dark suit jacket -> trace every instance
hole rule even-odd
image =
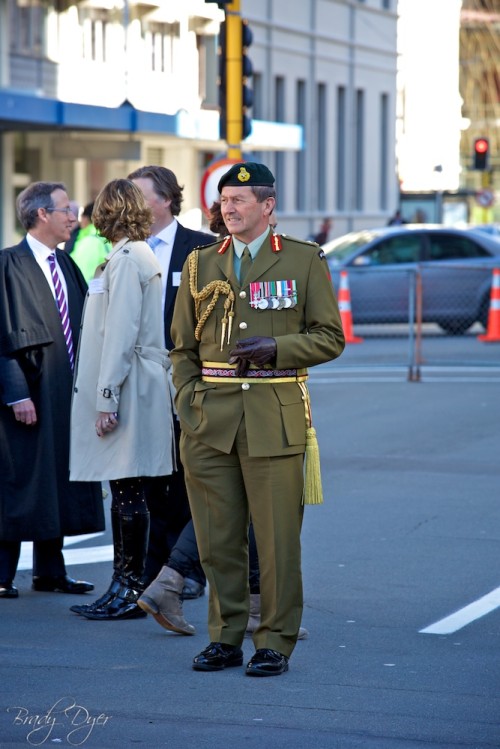
[[[178,223],[177,229],[168,271],[166,290],[166,298],[164,310],[164,317],[166,348],[169,350],[173,348],[173,343],[170,331],[172,321],[174,305],[178,289],[178,285],[173,285],[173,273],[178,272],[180,276],[184,263],[189,253],[197,247],[213,243],[216,238],[213,235],[202,232],[189,229]]]

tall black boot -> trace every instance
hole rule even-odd
[[[70,607],[70,611],[79,614],[90,611],[108,604],[115,596],[121,584],[121,578],[123,563],[123,549],[121,529],[118,510],[111,508],[111,523],[113,543],[113,573],[111,582],[106,592],[93,602],[89,604],[76,604]]]
[[[149,532],[149,513],[142,514],[125,515],[119,516],[123,552],[120,585],[114,597],[106,604],[81,614],[87,618],[98,620],[111,620],[140,618],[146,616],[146,612],[142,611],[136,603],[143,590],[143,579]]]

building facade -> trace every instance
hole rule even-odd
[[[63,180],[72,198],[84,206],[112,178],[123,176],[141,164],[158,163],[172,168],[185,188],[182,221],[195,228],[207,224],[201,208],[200,186],[208,165],[225,154],[226,145],[218,136],[217,48],[219,27],[225,16],[216,4],[195,0],[81,0],[0,0],[0,242],[5,247],[19,236],[14,207],[16,194],[32,180]],[[253,64],[252,134],[242,143],[244,158],[264,161],[277,176],[279,229],[302,238],[313,233],[325,216],[335,219],[333,236],[349,230],[384,223],[398,203],[395,153],[397,30],[396,0],[305,0],[300,4],[282,0],[241,0],[241,12],[252,30],[253,42],[247,53]]]

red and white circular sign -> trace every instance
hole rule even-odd
[[[234,163],[241,163],[236,159],[223,158],[212,163],[208,166],[203,175],[201,183],[201,202],[204,212],[208,215],[210,209],[214,201],[219,200],[219,193],[217,188],[219,180],[229,169]]]
[[[495,200],[495,197],[493,191],[488,189],[482,189],[476,193],[476,200],[479,205],[485,208],[492,206]]]

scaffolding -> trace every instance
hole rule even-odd
[[[498,63],[500,59],[500,0],[463,0],[461,12],[460,43],[460,91],[463,102],[462,115],[471,124],[462,132],[461,143],[461,163],[468,183],[473,187],[481,177],[472,171],[474,139],[484,137],[489,140],[490,162],[487,182],[494,187],[499,188],[500,157],[499,140],[500,108],[500,73]]]

